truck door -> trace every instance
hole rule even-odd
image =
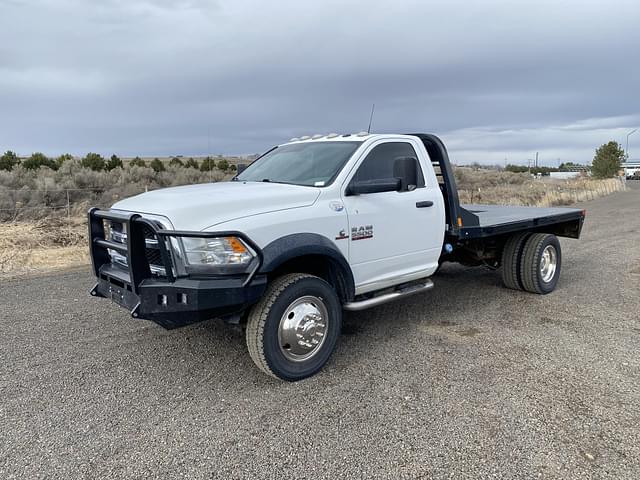
[[[421,152],[422,157],[426,159],[426,153],[420,144],[404,140],[383,140],[372,144],[343,186],[343,201],[348,215],[350,240],[349,255],[356,285],[356,294],[364,293],[430,275],[436,270],[443,243],[445,223],[443,198],[429,162],[420,162],[416,150]],[[352,194],[351,185],[390,181],[400,178],[399,189],[392,191]],[[428,168],[426,182],[423,166]]]

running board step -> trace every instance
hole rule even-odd
[[[433,280],[427,279],[425,281],[402,288],[395,291],[364,300],[361,301],[349,302],[343,305],[343,309],[350,311],[359,311],[378,306],[388,302],[426,291],[432,289],[434,286]]]

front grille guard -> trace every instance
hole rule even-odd
[[[156,236],[162,261],[166,274],[165,278],[169,282],[174,282],[176,278],[171,257],[171,253],[165,241],[159,241],[168,237],[179,237],[212,238],[234,236],[240,238],[256,253],[257,259],[243,283],[243,287],[250,282],[258,271],[263,261],[263,255],[261,250],[254,242],[241,232],[233,231],[212,232],[168,230],[159,227],[157,223],[138,214],[132,213],[127,213],[91,208],[88,214],[89,219],[88,223],[90,244],[90,252],[93,270],[96,277],[100,278],[102,266],[111,265],[111,258],[108,252],[109,249],[115,250],[127,258],[129,278],[133,293],[138,295],[141,282],[152,277],[150,266],[146,255],[146,248],[144,228],[149,228]],[[104,220],[119,222],[126,226],[127,235],[126,244],[114,242],[106,239]]]

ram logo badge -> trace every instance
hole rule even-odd
[[[338,236],[335,237],[335,240],[349,239],[349,236],[343,228],[339,233]]]
[[[351,237],[352,241],[373,238],[373,225],[366,225],[368,226],[352,227],[351,232]]]
[[[331,202],[329,204],[330,209],[336,212],[340,212],[344,210],[344,206],[341,202],[335,201]]]

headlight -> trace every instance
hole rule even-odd
[[[231,236],[229,237],[204,238],[194,237],[183,237],[182,241],[185,257],[185,262],[188,267],[196,267],[196,270],[206,271],[215,271],[223,273],[243,272],[256,255],[240,238]]]

